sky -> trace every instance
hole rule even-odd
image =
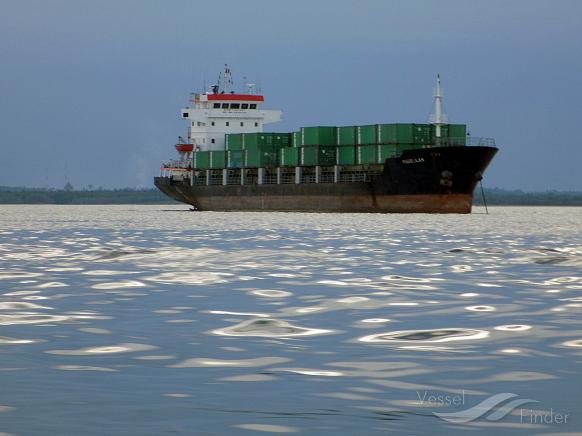
[[[437,72],[441,74],[445,92],[444,109],[452,123],[466,123],[472,136],[494,137],[500,150],[485,176],[484,186],[528,190],[582,190],[582,30],[582,1],[574,0],[357,0],[248,0],[244,1],[148,0],[0,0],[0,132],[1,186],[63,187],[68,180],[76,188],[151,187],[162,160],[176,157],[175,145],[178,135],[186,136],[187,123],[180,119],[180,108],[188,105],[188,94],[215,80],[225,63],[230,65],[236,85],[242,85],[244,76],[260,84],[266,100],[265,108],[282,109],[284,121],[268,126],[270,131],[291,131],[308,125],[345,125],[402,122],[425,123],[432,110],[432,93]]]

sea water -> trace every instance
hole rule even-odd
[[[472,215],[243,213],[188,212],[185,206],[2,206],[0,210],[0,433],[20,435],[199,435],[293,433],[310,435],[455,434],[470,430],[485,434],[549,434],[582,431],[582,208],[491,207],[488,215],[478,208]]]

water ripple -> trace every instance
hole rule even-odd
[[[287,358],[277,357],[262,357],[258,358],[244,359],[232,360],[205,358],[195,358],[187,359],[175,364],[168,366],[174,368],[216,367],[259,367],[288,362],[291,360]]]
[[[112,354],[134,352],[153,350],[159,347],[145,344],[133,343],[123,343],[121,344],[100,346],[98,347],[89,347],[77,349],[49,350],[45,351],[45,353],[59,355],[82,356],[87,356],[108,354]]]
[[[274,319],[251,319],[230,327],[213,330],[212,333],[223,336],[250,336],[279,338],[328,334],[333,333],[333,330],[310,328],[295,326],[285,321]]]
[[[421,342],[434,343],[458,341],[475,340],[489,337],[489,332],[483,330],[456,328],[448,328],[446,329],[414,330],[396,331],[371,335],[358,339],[363,342],[378,343],[387,343],[396,342],[400,343],[415,342]]]

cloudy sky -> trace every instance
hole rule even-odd
[[[305,125],[343,125],[385,122],[425,122],[432,109],[432,91],[436,74],[441,73],[445,88],[445,108],[451,122],[468,124],[471,135],[494,137],[501,149],[485,178],[485,186],[533,190],[582,190],[582,0],[442,0],[438,1],[342,0],[249,0],[245,1],[147,0],[0,0],[0,155],[3,165],[0,186],[62,187],[67,179],[76,187],[150,187],[162,160],[173,156],[176,137],[185,133],[186,125],[179,117],[179,108],[187,104],[188,93],[212,81],[227,62],[240,86],[243,75],[261,84],[268,106],[283,110],[285,119],[270,130],[290,131]]]

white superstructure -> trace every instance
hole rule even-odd
[[[181,160],[190,160],[192,151],[212,151],[225,149],[225,134],[262,132],[265,124],[281,121],[282,112],[278,110],[270,110],[262,109],[265,97],[254,93],[254,85],[247,84],[247,93],[236,93],[230,90],[232,83],[230,79],[230,71],[226,65],[219,85],[210,86],[211,91],[204,93],[193,93],[190,100],[194,106],[181,108],[181,117],[189,122],[187,139],[182,139],[183,145],[192,145],[192,150],[187,151],[189,147],[177,147]]]

